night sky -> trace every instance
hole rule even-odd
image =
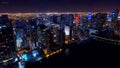
[[[83,11],[110,11],[117,8],[118,9],[120,9],[120,0],[0,0],[0,12],[71,12],[78,11],[76,12]]]

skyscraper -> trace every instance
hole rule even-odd
[[[5,64],[11,60],[12,60],[12,58],[15,52],[15,46],[14,42],[13,29],[10,21],[7,15],[2,15],[0,19],[0,63],[5,63]]]

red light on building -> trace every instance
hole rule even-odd
[[[75,17],[75,22],[77,26],[79,22],[79,18],[77,14]]]

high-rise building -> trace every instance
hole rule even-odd
[[[88,14],[88,21],[91,21],[92,19],[92,13],[90,11]]]
[[[61,14],[60,17],[60,26],[61,30],[65,31],[64,30],[64,29],[66,22],[65,24],[66,20],[66,15],[65,14]]]
[[[79,17],[76,13],[75,18],[75,24],[78,25],[79,23]]]
[[[8,61],[9,63],[11,59],[12,62],[13,56],[16,50],[15,49],[14,38],[13,33],[13,29],[10,21],[7,15],[2,15],[0,19],[0,63],[4,63],[7,64]],[[2,65],[3,65],[4,64],[2,64]],[[0,68],[1,68],[1,67],[0,66]]]
[[[68,20],[69,20],[70,32],[70,41],[72,38],[73,27],[74,15],[72,14],[67,15],[69,16]]]
[[[28,22],[30,22],[30,33],[31,37],[32,47],[33,49],[37,47],[38,45],[38,41],[37,28],[37,24],[36,19],[32,19]]]
[[[116,22],[119,14],[119,9],[115,9],[117,10],[113,10],[113,11],[109,13],[108,17],[108,21],[111,22]]]
[[[113,21],[117,21],[117,20],[119,13],[119,9],[116,9],[115,8],[114,13]]]

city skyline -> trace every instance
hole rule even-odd
[[[44,0],[25,0],[27,1],[23,0],[1,0],[0,3],[0,12],[2,13],[3,11],[3,13],[7,12],[5,13],[9,12],[7,13],[12,12],[18,12],[16,13],[23,12],[90,12],[88,11],[92,12],[96,12],[109,11],[116,9],[119,9],[120,7],[120,3],[119,5],[120,1],[118,0],[105,0],[107,1],[101,0],[50,0],[52,1]]]

